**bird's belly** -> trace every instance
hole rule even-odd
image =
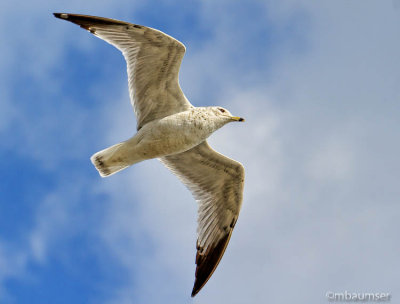
[[[203,130],[191,125],[161,124],[156,124],[145,130],[143,130],[143,134],[138,146],[138,152],[146,159],[161,157],[186,151],[196,146],[205,140],[209,135]]]

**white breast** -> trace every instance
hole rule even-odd
[[[186,151],[196,146],[208,138],[215,130],[214,124],[209,121],[204,113],[194,111],[190,110],[171,115],[156,121],[152,121],[144,126],[139,131],[135,137],[139,138],[140,148],[150,157],[161,157]]]

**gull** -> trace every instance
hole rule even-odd
[[[224,253],[239,215],[243,197],[244,169],[241,164],[213,150],[208,144],[206,140],[211,134],[229,122],[244,121],[244,118],[234,116],[223,107],[194,107],[185,96],[180,87],[178,77],[180,65],[186,49],[182,43],[161,31],[147,27],[107,18],[75,14],[54,13],[55,17],[74,23],[120,50],[126,59],[130,98],[137,120],[137,133],[131,138],[96,153],[90,158],[101,177],[107,177],[136,163],[156,157],[171,171],[176,175],[191,192],[199,205],[196,250],[196,262],[195,280],[191,296],[195,296],[207,282],[214,272]]]

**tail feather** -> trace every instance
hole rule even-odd
[[[91,161],[98,171],[101,177],[106,177],[112,175],[126,168],[132,164],[127,159],[127,152],[123,142],[110,147],[96,153],[91,157]]]

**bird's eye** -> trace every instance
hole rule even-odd
[[[219,111],[222,113],[226,112],[225,111],[224,109],[220,108],[219,107]]]

